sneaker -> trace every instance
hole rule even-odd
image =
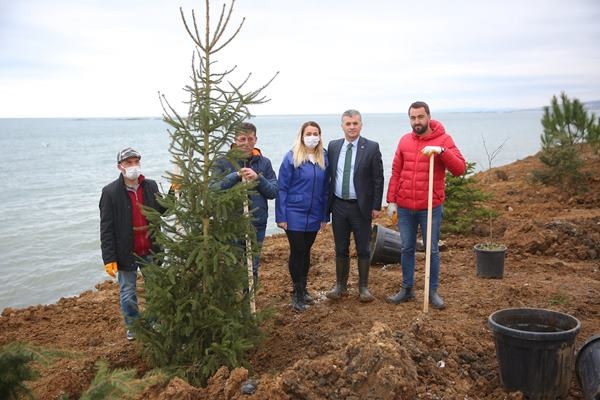
[[[127,330],[126,334],[126,338],[128,341],[132,341],[135,340],[135,334],[131,330]]]

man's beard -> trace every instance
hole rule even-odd
[[[427,126],[426,126],[419,124],[415,124],[413,127],[413,131],[417,134],[422,134],[427,130]]]

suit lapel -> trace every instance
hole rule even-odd
[[[365,154],[365,146],[366,142],[364,138],[360,137],[357,143],[357,151],[354,168],[354,177],[358,176],[357,175],[358,169]]]
[[[338,139],[332,143],[331,150],[331,163],[330,161],[331,166],[332,176],[335,176],[335,173],[337,170],[338,161],[341,150],[342,144],[343,146],[344,140],[342,139]]]

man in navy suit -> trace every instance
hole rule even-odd
[[[350,234],[354,235],[358,261],[359,281],[359,298],[361,302],[369,302],[375,300],[368,289],[368,278],[370,262],[370,240],[372,219],[380,215],[384,181],[382,158],[378,143],[360,136],[362,125],[361,114],[356,110],[346,110],[342,116],[342,127],[345,138],[331,141],[328,147],[330,189],[329,208],[332,214],[332,225],[334,236],[336,259],[336,286],[325,295],[331,299],[338,299],[348,294],[347,285],[350,261],[349,256]]]

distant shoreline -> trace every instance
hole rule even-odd
[[[502,113],[525,112],[538,112],[543,110],[545,106],[538,106],[540,107],[520,108],[453,108],[436,110],[436,113]],[[0,119],[50,119],[87,120],[162,120],[163,116],[133,116],[111,117],[68,117],[65,116],[61,117],[0,117]],[[253,117],[282,117],[309,116],[313,117],[337,115],[341,113],[307,113],[275,114],[258,114]],[[582,102],[586,110],[592,112],[600,111],[600,100]],[[393,115],[399,112],[363,112],[362,115]]]

